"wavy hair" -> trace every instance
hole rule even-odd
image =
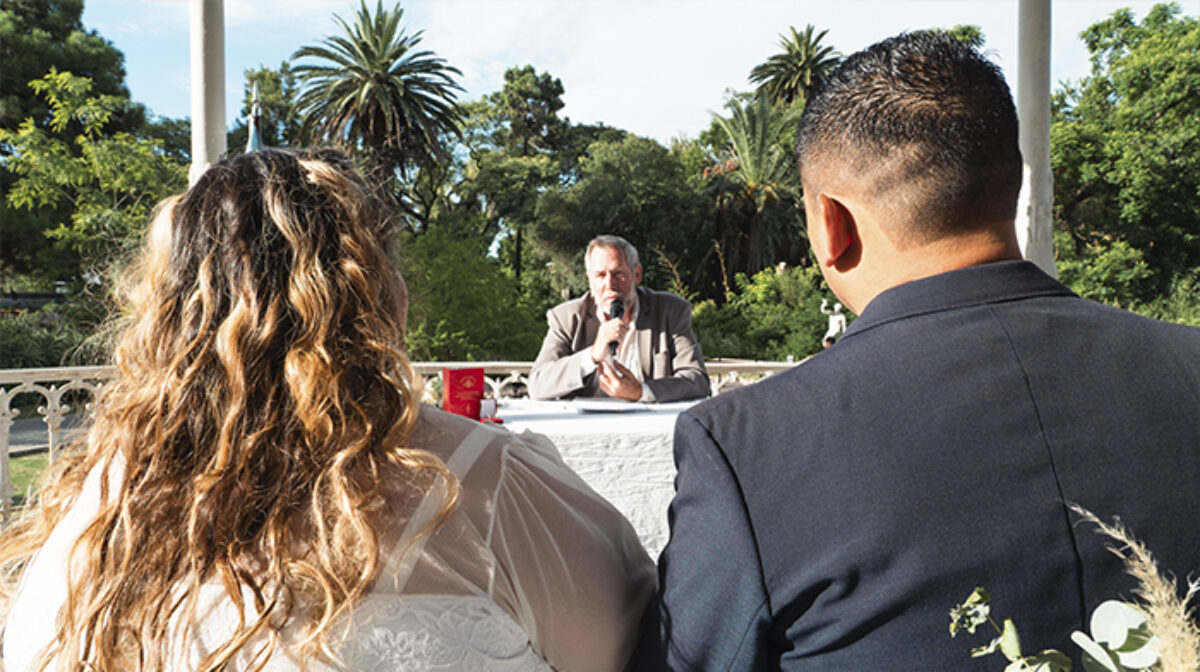
[[[381,568],[380,548],[383,516],[409,515],[416,496],[445,487],[442,512],[423,533],[433,532],[454,505],[458,483],[438,458],[405,445],[419,407],[419,382],[403,352],[406,294],[402,279],[387,257],[392,226],[385,210],[343,155],[327,150],[269,150],[223,161],[209,169],[189,191],[160,205],[139,257],[127,273],[114,359],[119,376],[102,391],[83,456],[63,460],[43,489],[38,507],[0,536],[0,565],[8,594],[29,559],[70,507],[88,474],[100,470],[100,508],[71,551],[67,601],[61,609],[56,636],[40,661],[44,670],[165,670],[176,664],[178,637],[188,638],[199,607],[201,587],[221,586],[242,617],[233,636],[200,661],[199,670],[223,670],[241,655],[257,670],[283,645],[304,662],[332,656],[333,625],[370,586]]]

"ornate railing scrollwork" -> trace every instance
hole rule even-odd
[[[67,442],[63,427],[64,420],[73,410],[85,413],[103,385],[116,372],[109,366],[84,367],[0,370],[0,516],[7,521],[15,492],[10,466],[10,439],[13,426],[24,410],[35,410],[34,418],[40,418],[46,426],[46,442],[38,447],[47,451],[49,460],[53,462]],[[33,408],[29,399],[40,397],[40,403]],[[19,399],[26,401],[20,406],[14,406]]]
[[[35,395],[42,397],[34,416],[42,419],[46,428],[45,442],[36,442],[31,449],[48,451],[50,461],[55,459],[66,443],[64,421],[73,411],[86,413],[91,400],[95,399],[104,383],[116,374],[112,366],[91,366],[87,367],[0,370],[0,513],[5,521],[9,518],[13,497],[15,493],[10,470],[10,450],[12,430],[23,410],[13,405],[19,396],[24,400],[23,407],[33,411],[29,398]],[[441,374],[444,368],[483,368],[488,397],[497,398],[526,396],[532,362],[413,362],[414,368],[424,381],[423,401],[435,404],[440,402]],[[752,383],[766,376],[796,366],[790,362],[728,361],[711,360],[706,362],[713,395]]]

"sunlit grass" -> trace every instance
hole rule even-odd
[[[36,484],[41,475],[45,470],[48,464],[48,454],[44,452],[38,452],[10,458],[10,471],[14,485],[14,504],[19,506],[24,504],[26,494],[31,483]]]

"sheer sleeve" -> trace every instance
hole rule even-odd
[[[656,583],[654,567],[628,521],[565,465],[552,443],[544,437],[527,432],[510,442],[505,454],[488,543],[496,561],[493,598],[517,618],[530,637],[534,648],[559,672],[608,671],[623,670],[635,644],[640,617]]]
[[[74,502],[53,529],[43,545],[29,561],[15,594],[3,628],[3,669],[13,672],[31,670],[57,632],[58,613],[68,598],[68,580],[72,551],[79,538],[93,521],[101,506],[101,480],[107,471],[101,465],[91,470]],[[108,487],[110,493],[118,488],[124,469],[124,460],[118,454],[111,469],[107,469]]]

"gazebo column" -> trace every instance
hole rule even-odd
[[[226,151],[224,71],[225,66],[223,0],[190,0],[191,129],[192,145],[191,153],[192,161],[189,171],[189,183],[194,184],[208,167],[217,161]]]
[[[1024,257],[1056,278],[1052,233],[1053,184],[1050,163],[1050,118],[1051,0],[1019,0],[1018,19],[1019,46],[1017,84],[1017,110],[1020,123],[1020,147],[1024,164],[1022,189],[1019,198],[1016,224],[1018,237]]]

